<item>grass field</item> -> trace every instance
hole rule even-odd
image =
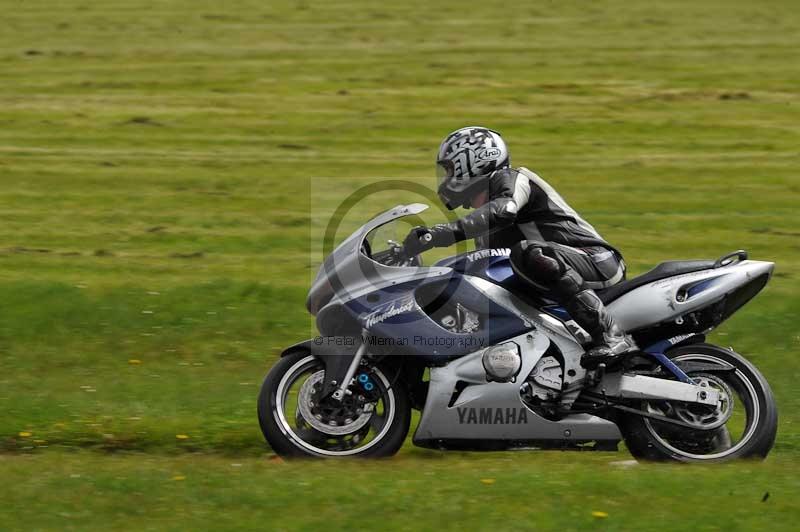
[[[800,398],[795,383],[800,376],[800,68],[800,9],[796,2],[540,2],[406,2],[389,5],[365,2],[148,1],[60,2],[0,0],[0,382],[0,529],[357,528],[534,528],[681,529],[792,529],[800,513]],[[759,366],[772,385],[781,410],[776,450],[766,462],[698,468],[611,464],[631,459],[627,453],[570,453],[444,454],[408,448],[389,461],[286,464],[275,459],[263,442],[254,414],[259,380],[283,347],[313,334],[303,303],[309,281],[319,262],[318,245],[329,215],[353,189],[390,177],[433,186],[433,158],[442,135],[473,122],[499,129],[511,147],[513,162],[530,167],[549,181],[624,254],[633,275],[671,258],[712,258],[741,247],[778,267],[766,291],[721,328],[711,340],[734,347]],[[423,199],[411,193],[382,193],[349,214],[338,237],[382,208]],[[425,220],[442,221],[437,208]]]

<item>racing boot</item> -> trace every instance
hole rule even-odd
[[[621,355],[637,348],[635,343],[617,324],[602,302],[592,289],[584,289],[571,298],[565,305],[571,317],[583,328],[589,333],[592,339],[592,344],[581,360],[581,364],[584,368],[591,369],[602,363],[608,363],[616,359]]]

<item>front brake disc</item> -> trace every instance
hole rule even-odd
[[[334,417],[326,411],[332,409],[322,407],[319,395],[324,377],[324,370],[320,370],[309,377],[303,384],[298,394],[298,406],[303,419],[315,429],[326,434],[339,436],[356,432],[366,425],[372,415],[372,409],[360,407],[361,413],[358,413],[359,406],[355,403],[356,399],[351,394],[345,394],[340,405],[336,405],[335,409],[344,412]]]

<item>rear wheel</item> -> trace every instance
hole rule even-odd
[[[393,455],[403,444],[410,425],[410,404],[405,388],[401,386],[394,386],[383,368],[362,366],[342,401],[321,397],[322,382],[324,378],[324,366],[320,360],[306,352],[283,357],[270,371],[263,382],[258,403],[258,414],[262,433],[275,452],[283,456],[341,457],[346,456],[380,457]]]
[[[638,406],[643,411],[669,417],[698,427],[696,430],[628,413],[621,424],[627,446],[635,457],[654,460],[675,460],[687,462],[712,462],[751,457],[766,457],[773,446],[777,430],[777,408],[768,383],[756,368],[739,354],[707,343],[678,348],[667,355],[680,366],[702,368],[697,371],[686,372],[697,384],[717,391],[721,399],[715,407],[669,401],[641,401]],[[723,367],[728,371],[708,371],[709,366]]]

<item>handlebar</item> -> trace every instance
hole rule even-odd
[[[419,266],[420,264],[418,257],[410,257],[406,255],[404,246],[392,240],[387,240],[388,249],[371,254],[371,258],[380,263],[389,266]],[[431,234],[421,235],[420,240],[424,242],[429,242],[432,237]],[[427,236],[429,240],[422,240]]]

